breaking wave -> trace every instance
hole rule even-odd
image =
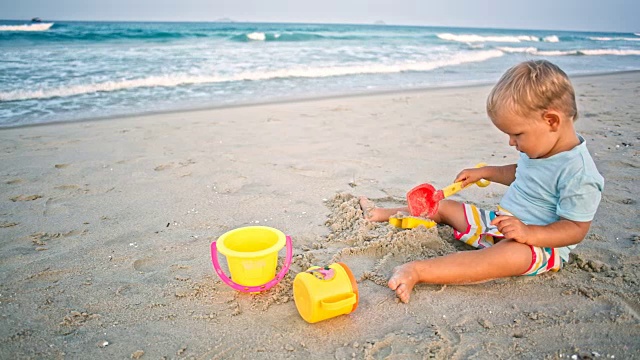
[[[174,87],[187,85],[241,81],[260,81],[287,78],[319,78],[366,74],[375,74],[430,71],[439,68],[467,63],[480,62],[503,55],[503,51],[490,50],[459,54],[446,59],[421,62],[405,62],[393,64],[365,64],[357,66],[341,66],[308,68],[304,67],[267,71],[250,71],[228,76],[202,76],[182,75],[154,76],[145,78],[63,87],[49,89],[27,90],[0,92],[0,101],[19,101],[24,100],[74,96],[100,92],[109,92],[147,87]]]
[[[589,37],[590,40],[601,41],[640,41],[640,37],[638,38],[618,37]]]
[[[496,49],[506,53],[525,53],[543,56],[570,56],[572,55],[577,56],[581,55],[592,56],[601,56],[605,55],[622,56],[627,56],[640,55],[640,50],[609,49],[592,49],[570,50],[540,50],[534,47],[497,47]]]
[[[452,41],[462,42],[466,43],[479,42],[517,42],[515,43],[524,42],[538,42],[542,40],[535,36],[524,35],[516,36],[484,36],[473,34],[465,34],[459,35],[448,33],[443,33],[441,34],[437,34],[437,37],[443,40]]]

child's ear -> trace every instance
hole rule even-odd
[[[561,118],[560,114],[556,111],[554,110],[548,110],[543,113],[543,120],[550,128],[552,132],[558,131],[558,130],[560,126]]]

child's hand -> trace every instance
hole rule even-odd
[[[485,169],[481,167],[482,168],[471,168],[462,170],[456,177],[455,182],[462,182],[462,187],[466,187],[467,185],[472,184],[484,178]]]
[[[497,226],[498,230],[504,235],[506,239],[510,239],[521,243],[529,245],[527,241],[530,239],[530,228],[515,217],[506,215],[500,215],[495,218],[490,224]]]

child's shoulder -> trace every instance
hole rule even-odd
[[[604,179],[598,170],[596,164],[587,148],[586,140],[580,137],[581,143],[573,149],[568,152],[568,156],[561,158],[562,161],[557,164],[561,175],[559,179],[559,185],[565,185],[573,187],[586,187],[597,188],[601,192],[604,185]]]

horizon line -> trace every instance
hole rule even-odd
[[[330,22],[306,22],[284,21],[251,21],[237,20],[227,17],[223,17],[215,20],[113,20],[109,19],[103,20],[81,20],[75,19],[71,20],[57,19],[44,19],[40,18],[42,23],[51,22],[98,22],[131,23],[229,23],[252,24],[297,24],[320,25],[357,25],[403,27],[447,28],[473,29],[492,30],[512,30],[535,31],[549,31],[597,33],[635,34],[640,31],[624,31],[602,30],[555,29],[533,28],[520,28],[468,26],[447,25],[399,24],[393,23],[389,23],[381,19],[370,22],[354,23]],[[29,25],[32,19],[37,17],[33,17],[30,19],[0,19],[0,21],[27,21]]]

